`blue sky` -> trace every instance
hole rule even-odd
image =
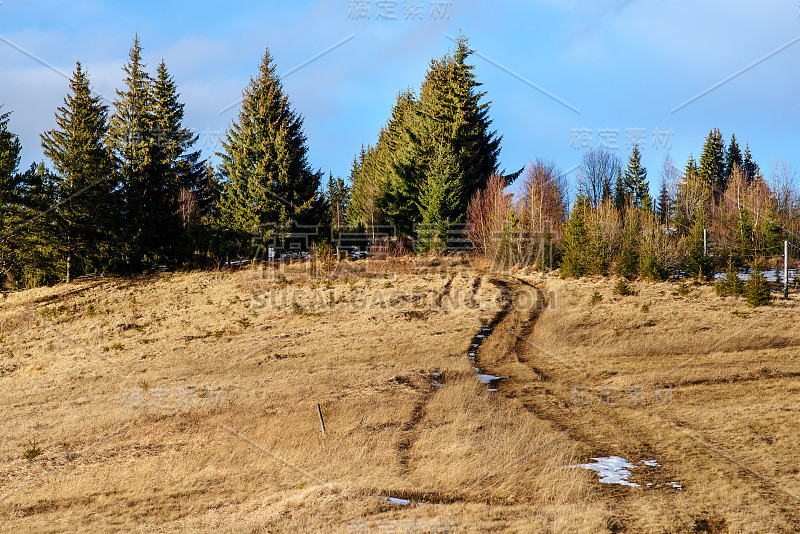
[[[88,70],[95,90],[111,98],[121,85],[122,71],[135,32],[139,34],[151,72],[163,57],[177,82],[186,108],[186,125],[200,135],[199,146],[210,156],[218,146],[217,138],[236,116],[239,107],[221,111],[239,99],[268,45],[282,73],[307,63],[284,78],[284,85],[296,109],[304,116],[312,167],[345,177],[361,144],[373,143],[400,90],[421,85],[430,59],[445,54],[460,31],[471,40],[476,75],[492,104],[490,116],[502,138],[501,166],[514,171],[536,157],[552,159],[566,172],[576,166],[586,145],[609,144],[624,162],[630,142],[638,139],[653,191],[657,186],[664,156],[669,153],[681,170],[691,152],[697,157],[710,127],[720,128],[727,142],[734,131],[742,146],[746,141],[767,175],[773,159],[796,160],[800,85],[800,4],[786,1],[716,2],[608,0],[595,1],[559,0],[479,2],[471,0],[347,0],[276,2],[140,2],[1,0],[0,11],[0,101],[4,111],[13,111],[10,126],[23,142],[23,168],[42,158],[39,133],[55,126],[54,113],[68,90],[67,78],[79,59]],[[679,110],[678,106],[713,88]]]

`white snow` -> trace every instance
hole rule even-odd
[[[439,372],[431,372],[431,375],[437,378],[440,377],[441,377],[441,373]]]
[[[668,485],[669,485],[676,489],[682,489],[682,485],[673,481],[668,483]]]
[[[507,376],[498,376],[487,374],[477,374],[476,376],[479,381],[484,384],[488,384],[496,380],[507,378],[510,378]]]
[[[657,460],[646,460],[642,462],[645,466],[652,467],[657,467],[661,466],[658,462]]]
[[[435,387],[442,387],[445,385],[436,381],[433,381],[432,384]]]
[[[376,497],[381,500],[384,500],[388,502],[393,504],[397,504],[402,506],[406,506],[410,504],[410,501],[405,499],[396,498],[381,496]]]
[[[478,334],[477,336],[476,334],[476,338],[484,338],[487,337],[482,334]]]
[[[611,456],[609,457],[593,457],[596,463],[589,463],[570,466],[571,467],[579,467],[596,471],[600,477],[599,483],[617,484],[635,487],[640,486],[627,480],[632,473],[628,470],[637,467],[623,458],[618,456]]]

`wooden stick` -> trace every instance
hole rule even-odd
[[[320,422],[322,431],[323,434],[327,433],[326,432],[325,425],[323,417],[321,410],[321,407],[319,403],[317,403],[317,408]]]

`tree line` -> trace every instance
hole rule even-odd
[[[20,173],[20,141],[10,127],[10,112],[0,113],[0,283],[6,287],[28,287],[92,273],[136,273],[162,266],[204,267],[252,255],[254,242],[285,232],[293,225],[319,226],[318,239],[331,239],[344,226],[368,229],[389,224],[408,237],[427,227],[422,249],[446,250],[448,226],[463,223],[475,248],[506,263],[529,261],[561,267],[564,274],[574,276],[609,273],[659,279],[680,270],[699,275],[709,274],[721,257],[740,264],[766,254],[784,236],[799,231],[800,214],[790,166],[776,166],[770,187],[746,145],[743,153],[734,135],[726,148],[720,131],[712,128],[697,162],[691,156],[682,174],[667,158],[661,171],[659,194],[652,198],[639,146],[633,146],[625,168],[615,154],[600,150],[586,151],[579,167],[579,190],[572,200],[565,176],[552,161],[538,160],[510,174],[497,167],[502,136],[491,129],[490,106],[468,60],[471,54],[467,38],[459,37],[452,52],[431,61],[419,91],[401,90],[374,145],[361,145],[347,180],[311,168],[302,116],[293,108],[268,48],[243,94],[241,109],[225,133],[217,166],[209,163],[194,146],[199,137],[184,126],[184,104],[163,59],[151,75],[142,59],[142,48],[137,35],[125,64],[123,85],[110,105],[92,91],[89,74],[78,61],[63,104],[56,111],[56,128],[41,134],[41,146],[50,166],[40,162]],[[702,249],[704,228],[713,236],[714,260]],[[517,199],[505,191],[519,176],[524,176]]]

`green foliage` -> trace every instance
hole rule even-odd
[[[687,237],[687,247],[689,254],[686,267],[688,273],[698,278],[706,277],[710,275],[713,269],[713,259],[704,252],[704,228],[706,228],[706,221],[705,212],[701,211],[695,219],[691,232]]]
[[[718,199],[725,190],[727,183],[726,184],[724,143],[719,129],[713,128],[708,135],[701,155],[699,167],[699,176],[703,185],[714,194],[714,197]]]
[[[561,267],[561,275],[567,277],[580,277],[589,273],[590,269],[589,265],[590,261],[589,257],[590,243],[586,220],[586,214],[591,208],[585,195],[580,194],[576,202],[570,216],[565,232],[563,253]]]
[[[590,298],[590,304],[593,305],[597,304],[602,301],[603,297],[603,295],[599,293],[596,289]]]
[[[64,100],[64,105],[58,108],[56,115],[57,128],[44,133],[41,137],[44,154],[50,159],[57,174],[55,185],[57,197],[62,200],[54,214],[50,238],[54,244],[56,254],[64,259],[67,282],[75,274],[103,270],[111,261],[113,243],[111,239],[116,230],[115,216],[118,208],[114,194],[113,161],[105,143],[108,127],[108,110],[99,97],[92,95],[87,73],[78,62],[70,83],[70,92]]]
[[[730,183],[731,176],[735,167],[741,168],[743,164],[743,160],[742,155],[734,134],[732,134],[731,141],[727,150],[725,160],[725,167],[724,174],[726,183]]]
[[[28,446],[23,452],[23,457],[29,461],[32,461],[36,458],[42,454],[42,450],[34,437],[33,439],[28,441]]]
[[[751,265],[749,278],[744,285],[744,293],[747,304],[751,307],[757,307],[771,304],[771,298],[769,285],[762,272],[762,264],[757,261]]]
[[[749,144],[746,146],[744,158],[742,164],[742,168],[747,178],[748,183],[750,183],[758,177],[760,176],[760,170],[757,164],[753,161],[749,146]]]
[[[715,283],[714,287],[715,291],[718,296],[731,296],[738,297],[743,295],[744,291],[744,284],[738,276],[737,270],[732,258],[733,257],[729,257],[726,271],[720,279]]]
[[[641,163],[641,153],[637,144],[634,144],[624,176],[623,186],[628,197],[635,207],[643,207],[652,211],[652,201],[649,195],[647,179],[647,172]],[[645,207],[644,203],[648,204]]]
[[[472,65],[466,63],[472,52],[465,38],[460,37],[452,53],[431,62],[417,98],[412,91],[400,92],[388,123],[381,131],[375,146],[365,148],[355,160],[351,174],[352,196],[348,219],[353,224],[368,226],[385,222],[396,226],[401,233],[410,234],[417,223],[423,223],[427,226],[462,220],[470,199],[476,191],[485,188],[490,175],[497,171],[500,139],[490,128],[489,103],[481,102],[486,93],[479,92]],[[442,237],[438,230],[433,234]]]
[[[635,294],[625,278],[619,278],[612,292],[616,295],[621,296],[631,296]]]
[[[220,223],[240,237],[239,243],[247,242],[244,238],[260,226],[274,224],[278,229],[288,227],[290,220],[302,224],[313,224],[318,222],[326,210],[323,200],[317,195],[322,173],[312,171],[307,159],[306,138],[302,130],[304,120],[292,109],[288,98],[284,92],[276,66],[268,49],[263,57],[258,76],[252,79],[243,93],[242,108],[236,121],[229,128],[222,143],[222,172],[225,184],[220,203]],[[241,248],[231,253],[243,254],[247,251]]]
[[[617,256],[615,262],[615,272],[618,276],[631,277],[635,276],[639,270],[639,248],[641,237],[641,227],[639,215],[636,210],[628,210],[625,216],[621,250]]]

